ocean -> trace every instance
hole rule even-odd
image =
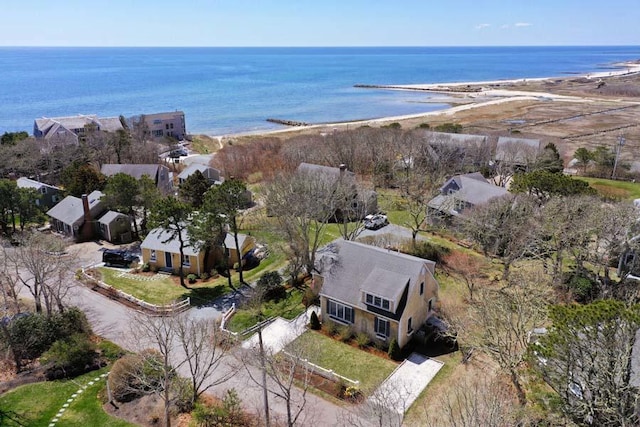
[[[216,135],[277,129],[283,126],[266,122],[267,117],[314,123],[336,122],[420,113],[447,107],[429,101],[433,94],[354,88],[355,84],[386,85],[471,81],[558,76],[604,71],[616,62],[640,59],[640,46],[599,46],[594,47],[390,47],[316,48],[98,48],[0,47],[0,132],[24,130],[32,132],[34,118],[90,114],[107,117],[179,110],[185,111],[188,132]]]

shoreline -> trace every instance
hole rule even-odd
[[[208,134],[203,135],[222,141],[229,139],[264,135],[268,136],[310,130],[320,130],[326,128],[338,129],[375,124],[445,115],[452,115],[458,112],[485,106],[525,100],[559,100],[579,102],[585,102],[582,98],[573,96],[561,95],[545,92],[531,92],[520,90],[512,90],[499,86],[504,85],[525,84],[529,82],[538,82],[564,80],[570,80],[582,78],[596,81],[616,77],[631,75],[640,73],[640,60],[612,63],[610,71],[602,71],[558,77],[545,77],[463,82],[398,85],[368,85],[368,87],[380,90],[421,91],[445,94],[450,95],[450,102],[444,99],[442,103],[450,106],[441,109],[407,115],[383,117],[336,122],[318,123],[312,123],[306,126],[291,126],[280,129],[268,130],[261,130],[214,135]],[[477,87],[472,91],[457,91],[450,89],[458,87]],[[455,99],[463,99],[469,102],[453,106]]]

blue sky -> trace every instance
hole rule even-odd
[[[5,46],[438,46],[543,45],[640,45],[640,0],[611,0],[604,2],[589,0],[386,0],[139,0],[3,0],[0,34],[0,45]]]

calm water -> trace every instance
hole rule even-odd
[[[0,48],[0,132],[32,129],[34,117],[51,117],[80,114],[97,114],[103,116],[131,115],[176,110],[185,110],[188,132],[218,134],[272,129],[280,127],[264,121],[267,117],[312,122],[332,122],[425,112],[444,107],[426,102],[428,94],[358,89],[353,84],[404,84],[485,80],[555,76],[596,71],[608,68],[613,62],[640,59],[640,47],[606,47],[378,48]]]

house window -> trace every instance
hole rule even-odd
[[[170,129],[173,129],[174,128],[174,124],[172,123],[170,123]]]
[[[169,130],[167,129],[169,129],[169,124],[165,124],[165,129]]]
[[[368,305],[372,305],[379,308],[389,311],[391,306],[391,302],[387,299],[382,298],[371,294],[365,294],[365,300]]]
[[[388,338],[390,335],[390,323],[388,320],[381,318],[376,317],[374,320],[374,330],[377,336],[385,338]]]
[[[154,137],[162,137],[164,134],[162,129],[158,130],[154,130],[152,133]]]
[[[431,312],[433,309],[433,298],[431,298],[430,300],[429,298],[428,305],[428,312]]]
[[[155,250],[151,250],[150,253],[150,260],[151,262],[155,262],[156,260],[156,252]]]
[[[420,285],[420,295],[423,295],[424,293],[424,283],[423,281]]]
[[[41,186],[39,190],[41,194],[45,195],[47,192],[47,188],[43,186],[42,188]]]
[[[407,334],[409,335],[413,333],[412,320],[411,316],[408,320],[407,327]]]
[[[182,265],[188,267],[190,266],[190,256],[188,255],[183,255],[182,258]]]
[[[354,322],[354,313],[353,308],[330,300],[328,302],[328,312],[330,317],[341,322],[352,323]]]

